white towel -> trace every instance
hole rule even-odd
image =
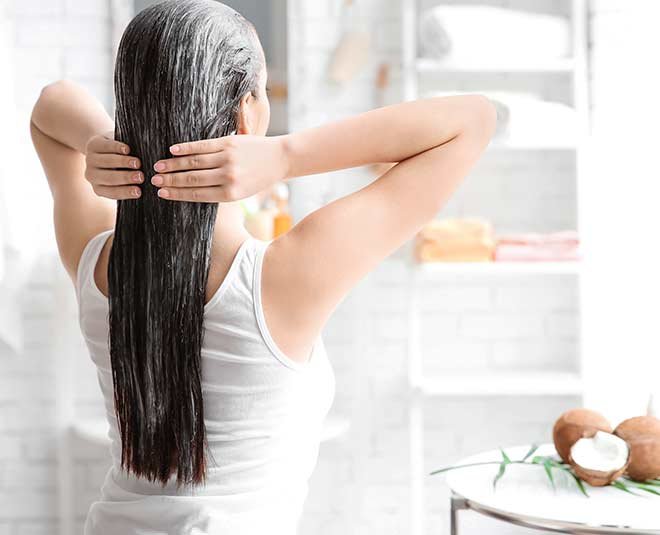
[[[570,27],[567,19],[557,16],[491,6],[454,6],[442,5],[427,9],[421,16],[419,29],[420,47],[424,56],[466,66],[492,62],[527,65],[569,56],[571,42]]]
[[[573,108],[561,102],[545,100],[531,94],[510,92],[493,92],[488,95],[501,106],[508,110],[508,115],[506,123],[498,133],[497,140],[514,145],[547,146],[569,146],[577,141],[577,116]]]
[[[495,140],[515,145],[534,146],[545,146],[570,145],[576,141],[577,123],[575,110],[571,107],[560,102],[544,100],[534,93],[498,91],[485,91],[484,94],[494,103],[497,113],[497,123]],[[423,95],[428,97],[435,96],[445,96],[469,93],[467,92],[434,92]]]

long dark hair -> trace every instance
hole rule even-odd
[[[212,0],[168,0],[141,11],[129,24],[120,42],[115,69],[115,138],[128,144],[141,161],[145,179],[139,199],[118,201],[115,231],[108,267],[109,295],[109,331],[115,407],[122,447],[121,467],[137,475],[165,485],[176,468],[178,486],[205,482],[207,447],[201,380],[201,355],[205,293],[217,204],[171,202],[160,198],[150,182],[154,162],[171,156],[168,149],[174,143],[227,135],[235,131],[240,98],[251,91],[257,98],[258,82],[264,59],[254,27],[233,9]]]

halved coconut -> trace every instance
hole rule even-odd
[[[631,458],[626,474],[632,479],[638,481],[660,478],[660,419],[650,416],[638,416],[624,421],[615,428],[614,434],[628,442],[631,450]]]
[[[569,456],[572,446],[580,439],[584,437],[593,437],[597,431],[612,432],[612,427],[608,420],[603,416],[595,411],[582,408],[578,408],[566,412],[559,417],[553,428],[553,441],[556,449],[559,455],[564,462],[569,462]]]
[[[631,455],[630,447],[626,441],[613,434],[602,431],[596,431],[592,437],[584,437],[577,440],[570,450],[569,461],[578,477],[592,486],[606,486],[623,474],[628,466]]]

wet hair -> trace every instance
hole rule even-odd
[[[258,80],[264,63],[263,52],[253,26],[234,10],[213,0],[168,0],[144,9],[130,22],[121,39],[115,67],[115,137],[131,146],[132,153],[141,159],[145,179],[140,198],[118,201],[114,238],[109,259],[109,341],[116,413],[121,441],[121,468],[165,486],[175,469],[177,487],[205,482],[208,452],[202,394],[201,355],[206,287],[217,204],[168,201],[157,196],[157,188],[150,184],[155,161],[170,157],[169,148],[174,143],[224,136],[235,132],[240,99],[250,91],[258,98]]]

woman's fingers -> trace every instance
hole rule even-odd
[[[88,168],[85,173],[85,176],[90,183],[97,185],[101,185],[116,186],[142,183],[145,179],[141,171],[124,171],[108,169]]]
[[[93,188],[94,192],[99,196],[111,199],[120,200],[135,199],[141,197],[141,191],[139,187],[135,186],[116,186],[94,185]]]
[[[222,160],[219,154],[215,153],[207,154],[196,154],[189,156],[177,157],[158,161],[154,165],[154,170],[160,173],[167,173],[181,171],[201,169],[211,169],[220,165]]]
[[[111,154],[122,154],[127,155],[130,153],[130,149],[127,144],[107,138],[103,136],[95,136],[90,141],[87,148],[87,152]]]
[[[163,199],[176,201],[199,202],[221,202],[230,200],[227,189],[222,186],[217,186],[213,187],[187,188],[164,188],[158,190],[158,196]]]
[[[168,174],[158,174],[153,176],[151,180],[152,184],[158,187],[172,187],[183,188],[213,186],[221,186],[228,182],[224,175],[223,171],[219,169],[209,169],[205,170],[188,171]]]
[[[131,156],[126,156],[118,154],[109,154],[95,153],[88,155],[87,162],[88,167],[107,169],[115,169],[119,168],[124,169],[139,169],[141,165],[140,161],[137,157]]]
[[[170,147],[170,152],[175,156],[182,156],[198,154],[207,154],[221,151],[226,142],[224,138],[214,138],[216,139],[199,140],[199,141],[179,143]]]

